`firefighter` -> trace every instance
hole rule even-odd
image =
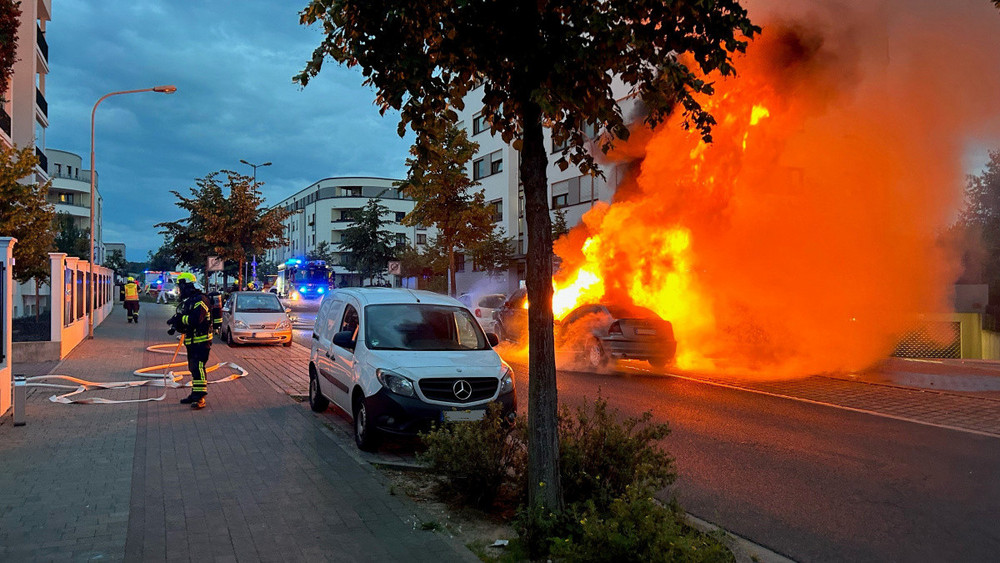
[[[138,323],[139,301],[139,287],[135,279],[129,276],[124,287],[124,306],[127,311],[127,323]]]
[[[223,295],[216,289],[214,289],[207,294],[209,300],[213,330],[214,333],[219,334],[221,333],[223,302]]]
[[[180,305],[176,314],[166,322],[171,326],[168,335],[180,330],[183,335],[183,341],[186,347],[189,368],[192,378],[192,393],[187,397],[179,401],[183,404],[190,404],[193,409],[200,409],[206,406],[207,387],[206,364],[209,358],[213,335],[212,319],[208,297],[197,287],[195,275],[189,273],[182,273],[176,278],[180,293]]]

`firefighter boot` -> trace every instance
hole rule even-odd
[[[205,407],[206,405],[206,398],[202,397],[193,402],[192,401],[191,408],[194,409],[201,409]]]
[[[181,404],[191,404],[197,401],[198,399],[199,398],[195,397],[194,393],[192,393],[188,396],[184,398],[179,401]]]

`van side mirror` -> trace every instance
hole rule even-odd
[[[353,339],[354,331],[340,331],[335,334],[332,342],[335,345],[353,351],[355,348],[355,343]]]
[[[497,334],[490,332],[486,333],[487,340],[491,347],[496,347],[499,343],[499,338]]]

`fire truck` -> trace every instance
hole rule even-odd
[[[279,296],[295,300],[321,299],[332,287],[330,276],[331,270],[324,260],[307,260],[293,258],[278,266],[278,275],[276,280],[275,287]]]

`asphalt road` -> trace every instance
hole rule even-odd
[[[672,433],[662,444],[674,456],[679,477],[674,485],[660,494],[665,500],[675,495],[687,511],[797,561],[995,561],[1000,548],[1000,442],[995,438],[910,423],[837,408],[725,388],[627,368],[604,374],[559,371],[558,378],[560,404],[575,404],[599,394],[622,413],[636,416],[649,409],[657,421],[670,423]],[[527,404],[527,365],[514,359],[522,408]]]
[[[657,422],[668,422],[673,430],[662,446],[674,456],[679,477],[675,484],[659,494],[664,500],[675,496],[687,511],[797,561],[995,561],[1000,548],[1000,440],[995,438],[896,420],[848,410],[700,383],[650,371],[645,363],[620,362],[614,370],[601,374],[561,370],[558,375],[559,403],[573,405],[600,395],[623,414],[637,416],[649,409]],[[290,303],[296,322],[293,340],[309,348],[318,302]],[[515,369],[521,411],[527,411],[528,371],[524,357],[502,347],[500,353]]]

